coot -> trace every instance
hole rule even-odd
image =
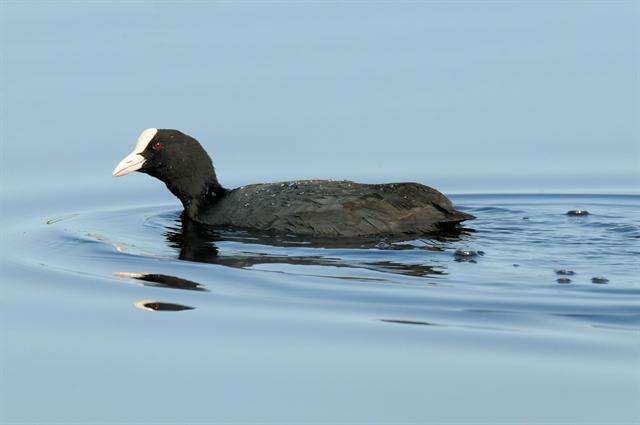
[[[361,184],[348,181],[306,180],[250,185],[234,189],[224,189],[218,181],[211,159],[197,140],[177,130],[152,128],[142,132],[133,151],[121,161],[113,171],[113,176],[122,176],[138,170],[164,182],[168,188],[183,203],[185,215],[194,221],[215,226],[227,226],[323,237],[352,237],[426,235],[453,229],[460,222],[473,219],[472,215],[455,210],[449,199],[435,189],[416,183]]]

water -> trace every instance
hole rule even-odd
[[[438,240],[388,241],[380,240],[337,244],[265,236],[236,231],[215,231],[182,223],[177,205],[127,200],[127,194],[100,192],[77,197],[52,193],[6,200],[2,266],[4,419],[9,422],[150,422],[397,423],[452,422],[557,423],[631,423],[640,420],[639,303],[640,195],[453,195],[456,206],[479,217],[461,235]],[[565,216],[569,209],[586,209],[592,214],[585,217]],[[480,252],[471,258],[455,256],[456,249]],[[598,275],[610,280],[605,285],[590,282]],[[555,270],[570,270],[576,274],[561,277]],[[50,205],[49,212],[36,209],[37,205]],[[557,278],[570,278],[571,283],[557,283]]]
[[[117,2],[0,2],[0,423],[292,423],[504,423],[640,423],[640,342],[638,116],[638,10],[633,2],[445,2]],[[176,128],[196,137],[213,157],[221,183],[227,187],[304,178],[332,178],[370,182],[419,181],[449,193],[476,193],[452,197],[459,207],[478,216],[461,236],[441,240],[387,241],[330,244],[182,226],[177,203],[163,185],[139,174],[115,180],[110,174],[144,128]],[[567,217],[565,211],[589,209],[589,217]],[[592,196],[546,195],[542,193],[599,193]],[[455,256],[457,250],[484,252],[471,257]],[[594,277],[606,277],[608,283],[591,283]]]

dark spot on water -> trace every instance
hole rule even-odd
[[[597,277],[593,277],[591,280],[592,283],[597,284],[606,284],[610,281],[606,278],[601,276]]]
[[[522,220],[529,220],[529,217],[522,217]]]
[[[571,279],[567,278],[558,278],[556,281],[561,284],[566,284],[571,283]]]
[[[520,265],[519,264],[515,264],[514,262],[513,267],[520,267]]]
[[[382,322],[400,324],[416,325],[431,326],[437,326],[433,323],[432,323],[421,321],[404,320],[394,319],[380,319]]]
[[[199,283],[184,279],[169,275],[150,273],[117,272],[113,274],[119,277],[131,278],[142,282],[146,286],[161,287],[166,288],[187,290],[200,291],[208,291],[205,287]]]
[[[571,276],[575,275],[575,272],[571,270],[563,269],[558,269],[560,270],[555,270],[555,272],[557,275],[566,276]]]
[[[144,301],[139,301],[133,304],[138,308],[143,310],[154,311],[176,311],[193,310],[194,307],[187,306],[173,303],[169,303],[157,301],[152,301],[142,300]]]
[[[571,210],[567,212],[566,215],[571,216],[586,216],[590,214],[588,211],[584,210]]]

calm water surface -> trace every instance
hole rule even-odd
[[[112,424],[259,423],[276,425],[333,423],[640,424],[640,230],[638,4],[633,2],[452,1],[394,2],[0,1],[0,423]],[[200,228],[181,222],[177,203],[162,184],[141,175],[112,179],[111,171],[147,127],[176,128],[197,138],[213,159],[221,183],[229,188],[257,182],[313,178],[341,178],[369,182],[418,181],[451,193],[532,192],[633,193],[637,196],[453,196],[458,207],[479,217],[459,236],[440,240],[360,241],[341,245]],[[592,215],[574,219],[564,213],[581,207]],[[484,255],[456,258],[456,250],[482,251]]]
[[[400,423],[444,422],[449,423],[636,423],[640,418],[640,264],[640,196],[460,195],[451,197],[460,209],[478,216],[461,235],[438,240],[360,241],[344,244],[271,237],[236,231],[206,229],[181,221],[178,206],[129,201],[126,195],[94,193],[72,199],[49,193],[19,202],[5,201],[2,263],[3,325],[3,408],[8,422],[135,422]],[[588,217],[567,217],[567,209],[589,209]],[[455,257],[458,249],[482,252],[474,257]],[[605,277],[608,283],[592,283],[592,277]],[[110,197],[122,198],[115,206]],[[558,269],[574,275],[558,275]]]

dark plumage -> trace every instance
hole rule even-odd
[[[199,214],[196,220],[215,225],[227,225],[265,230],[330,237],[356,237],[377,235],[424,234],[438,231],[472,217],[454,209],[450,201],[443,195],[434,189],[415,183],[377,184],[360,184],[347,181],[308,180],[288,182],[250,185],[226,192],[219,202],[213,203]]]
[[[325,237],[350,237],[424,235],[451,229],[464,220],[474,219],[472,215],[457,211],[446,197],[435,189],[416,183],[362,184],[346,181],[310,180],[250,185],[231,190],[224,189],[218,182],[211,160],[205,151],[195,139],[178,131],[149,129],[142,133],[135,150],[117,166],[114,175],[123,175],[133,171],[144,172],[161,180],[182,203],[189,218],[198,222],[215,226],[229,226],[268,231]]]

